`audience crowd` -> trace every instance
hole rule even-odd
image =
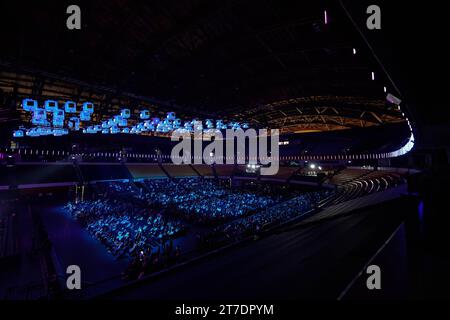
[[[145,185],[148,191],[145,196],[150,203],[157,203],[163,206],[170,206],[190,220],[197,222],[208,222],[219,223],[225,220],[229,220],[249,214],[257,212],[263,209],[274,205],[277,201],[276,197],[266,194],[251,192],[237,188],[232,189],[223,185],[212,179],[183,178],[176,181],[166,180],[149,180],[145,181]]]
[[[73,217],[82,223],[91,234],[104,244],[108,251],[117,257],[130,256],[135,256],[143,252],[147,254],[151,252],[154,248],[158,247],[166,241],[174,238],[181,234],[185,229],[185,225],[178,221],[169,220],[164,217],[161,212],[156,212],[146,208],[142,209],[137,207],[131,203],[105,198],[91,201],[85,201],[77,203],[71,203],[67,204],[66,209]]]
[[[68,203],[65,208],[73,218],[77,220],[96,238],[104,244],[108,251],[118,258],[125,257],[131,258],[131,263],[124,273],[124,278],[135,279],[173,264],[180,260],[181,250],[180,245],[174,246],[173,240],[185,234],[190,224],[213,224],[209,231],[198,236],[202,248],[216,247],[248,236],[257,235],[262,231],[298,217],[314,209],[319,201],[330,195],[327,191],[305,193],[293,188],[283,186],[262,184],[230,188],[225,182],[212,179],[184,178],[175,180],[165,179],[145,180],[137,183],[127,182],[118,182],[98,183],[94,185],[93,200]]]
[[[271,207],[267,208],[259,213],[233,221],[215,228],[212,232],[201,238],[201,244],[204,246],[218,246],[224,242],[237,241],[245,237],[258,234],[273,227],[300,217],[307,213],[311,213],[317,209],[319,201],[324,199],[332,195],[332,191],[321,191],[317,192],[312,192],[300,195]]]

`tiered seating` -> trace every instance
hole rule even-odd
[[[343,174],[344,180],[334,179],[334,181],[344,181],[338,185],[338,191],[334,199],[330,200],[328,204],[337,204],[343,202],[373,193],[386,190],[387,189],[396,186],[402,182],[402,177],[397,173],[386,171],[372,171],[352,169],[351,175],[347,172]],[[360,171],[359,175],[357,171]],[[353,178],[348,179],[349,177]]]
[[[331,195],[332,191],[321,191],[302,194],[261,211],[256,214],[236,220],[218,227],[204,239],[206,245],[216,245],[221,244],[238,239],[242,237],[258,234],[263,231],[298,218],[315,208],[321,200]]]
[[[371,172],[370,170],[358,169],[349,169],[347,168],[340,171],[335,175],[329,179],[329,183],[332,184],[337,185],[341,185],[350,182],[350,181],[362,176],[366,174]]]

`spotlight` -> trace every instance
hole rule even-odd
[[[316,165],[314,164],[310,164],[309,168],[310,166],[310,169],[315,169],[316,167]]]

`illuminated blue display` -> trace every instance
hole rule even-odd
[[[209,129],[213,129],[214,127],[214,125],[213,120],[210,119],[206,119],[205,123],[208,130]]]
[[[53,135],[56,136],[61,136],[66,135],[68,134],[68,130],[63,128],[57,128],[53,130]]]
[[[58,102],[54,100],[46,100],[44,106],[45,110],[49,112],[56,112],[54,111],[58,110]]]
[[[121,119],[121,120],[118,124],[119,127],[127,127],[128,123],[127,124],[127,119]]]
[[[150,118],[150,114],[149,110],[141,110],[140,113],[140,119],[145,120],[149,119]]]
[[[224,124],[223,120],[217,120],[216,123],[216,128],[222,130],[223,130],[227,129],[227,125],[225,124]]]
[[[184,127],[185,130],[192,131],[193,127],[192,129],[192,124],[189,120],[189,122],[185,122]]]
[[[203,125],[202,121],[198,120],[193,120],[192,123],[194,130],[203,130]]]
[[[122,109],[121,112],[121,114],[120,114],[123,118],[127,119],[131,117],[130,116],[131,114],[129,109]]]
[[[37,130],[37,128],[32,128],[26,131],[26,135],[31,137],[35,137],[39,136],[39,134]]]
[[[155,127],[150,120],[146,120],[145,122],[144,120],[144,126],[146,130],[150,131],[154,131],[155,129]]]
[[[147,130],[144,123],[138,123],[136,127],[139,132],[146,132]]]
[[[94,134],[101,130],[98,126],[88,126],[87,128],[83,130],[83,133],[92,134]]]
[[[114,119],[112,119],[114,124],[116,125],[120,124],[119,123],[123,118],[122,116],[118,115],[117,115],[112,118]]]
[[[133,126],[130,131],[131,134],[136,134],[140,133],[140,129],[139,131],[136,126]]]
[[[159,132],[165,133],[170,131],[171,129],[171,125],[169,120],[168,119],[164,120],[164,121],[159,123],[156,128],[156,131]]]
[[[167,112],[166,117],[161,119],[157,117],[150,118],[150,111],[145,109],[139,110],[139,119],[144,121],[132,127],[128,127],[128,120],[132,114],[129,108],[120,109],[120,115],[114,116],[108,120],[103,121],[99,124],[83,129],[83,133],[96,133],[100,132],[104,134],[127,133],[138,134],[146,132],[159,132],[166,133],[175,130],[181,130],[190,132],[204,130],[223,130],[228,128],[237,129],[241,128],[245,129],[249,129],[249,124],[240,122],[206,119],[204,123],[202,120],[195,119],[183,122],[180,118],[176,118],[176,112]],[[24,136],[59,135],[67,134],[68,130],[75,131],[80,131],[80,122],[85,121],[92,121],[92,115],[94,111],[94,104],[91,102],[84,102],[77,118],[74,113],[77,113],[77,104],[73,101],[64,101],[64,108],[58,109],[58,100],[46,100],[43,107],[39,107],[37,100],[29,98],[22,101],[22,109],[32,113],[31,123],[38,128],[26,129],[22,127],[13,132],[13,136],[20,137],[20,130]],[[65,115],[70,113],[74,115],[67,120],[67,129],[64,128],[65,124]],[[52,122],[47,121],[47,113],[52,113]]]
[[[64,105],[64,109],[66,113],[76,113],[76,103],[72,101],[66,101]]]
[[[83,133],[85,134],[89,134],[94,133],[91,126],[86,127],[88,128],[83,129]]]
[[[13,133],[13,137],[15,138],[24,137],[24,132],[21,130],[15,130]]]
[[[86,111],[82,111],[81,113],[80,111],[80,120],[83,121],[90,121],[91,119],[91,113]]]
[[[127,124],[127,119],[123,118],[121,118],[118,123],[118,126],[122,127],[126,127],[128,123]]]
[[[35,125],[40,125],[44,126],[48,125],[47,116],[45,110],[41,108],[36,108],[33,113],[32,122]]]
[[[46,127],[44,128],[37,128],[36,131],[37,131],[39,135],[43,136],[47,135],[51,135],[54,134],[54,130],[51,128]]]
[[[241,127],[239,123],[237,122],[231,122],[228,124],[229,128],[233,129],[237,130],[235,129],[240,129]]]
[[[45,128],[37,127],[33,127],[35,128],[28,129],[26,133],[27,136],[35,137],[43,135],[46,135],[47,132],[46,132]]]
[[[167,119],[172,121],[176,119],[176,117],[175,112],[168,112],[167,115]]]
[[[68,125],[69,129],[76,131],[78,131],[80,128],[80,119],[77,117],[71,117],[68,122]]]
[[[120,133],[120,129],[118,127],[114,126],[110,128],[110,132],[111,134],[115,134]]]
[[[38,108],[38,102],[36,100],[30,99],[24,99],[22,103],[22,106],[24,110],[28,112],[32,112],[36,109]]]
[[[181,127],[181,120],[177,118],[177,119],[174,120],[172,125],[173,127],[173,129],[177,129]]]
[[[64,126],[64,118],[65,114],[63,110],[55,110],[57,111],[53,112],[53,116],[52,123],[53,121],[53,126],[58,127],[60,127]]]
[[[94,107],[93,103],[89,102],[84,102],[82,106],[83,108],[83,112],[91,114],[94,112]]]
[[[163,127],[162,123],[159,123],[157,126],[155,131],[158,132],[163,132]]]

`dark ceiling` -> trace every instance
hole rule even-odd
[[[110,0],[106,1],[76,1],[81,8],[82,29],[69,31],[66,27],[66,8],[71,3],[64,1],[50,2],[3,1],[0,7],[5,19],[1,20],[0,37],[4,44],[0,53],[0,67],[9,72],[32,72],[38,70],[112,89],[107,95],[119,95],[129,92],[192,112],[205,116],[246,118],[263,126],[272,125],[282,126],[288,120],[296,119],[291,127],[293,131],[328,130],[374,125],[401,121],[401,115],[386,104],[383,86],[397,94],[385,77],[358,33],[337,1],[291,1],[269,0],[217,1],[211,0],[141,1]],[[38,77],[43,86],[54,81],[42,74]],[[78,93],[92,90],[83,84]],[[328,14],[328,24],[324,24],[324,9]],[[372,70],[376,75],[375,81],[370,80]],[[357,54],[353,56],[353,48],[357,48]]]

